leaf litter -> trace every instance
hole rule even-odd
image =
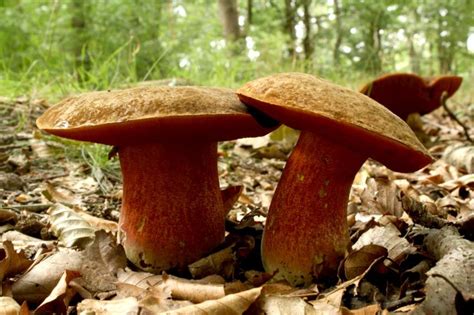
[[[81,151],[82,159],[65,155],[69,143],[43,135],[34,128],[34,120],[48,106],[46,100],[2,99],[5,119],[0,122],[0,214],[2,295],[0,306],[3,313],[27,314],[29,309],[39,314],[75,312],[81,314],[189,314],[341,314],[416,313],[471,314],[473,305],[473,235],[474,201],[473,146],[465,140],[459,126],[440,110],[423,117],[421,127],[429,137],[430,153],[439,160],[417,173],[405,174],[393,172],[373,161],[366,162],[357,175],[352,188],[348,211],[352,248],[340,265],[338,273],[339,282],[330,285],[314,284],[308,288],[294,288],[286,283],[272,281],[273,275],[264,272],[259,251],[266,214],[286,160],[297,138],[297,132],[284,127],[270,136],[221,143],[219,147],[219,172],[223,199],[227,213],[225,242],[211,254],[189,265],[186,271],[174,274],[163,273],[157,275],[139,271],[127,262],[123,249],[117,243],[117,223],[120,211],[121,182],[116,161],[112,161],[113,168],[100,168],[92,154]],[[18,131],[18,110],[29,114],[23,131]]]

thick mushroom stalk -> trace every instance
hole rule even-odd
[[[207,254],[224,239],[224,205],[218,183],[217,160],[217,142],[244,137],[262,136],[277,127],[277,123],[271,120],[271,125],[261,125],[240,101],[233,90],[221,88],[184,86],[179,87],[159,86],[148,86],[121,90],[92,92],[68,98],[48,109],[36,122],[39,128],[55,135],[76,140],[102,143],[118,147],[124,186],[122,211],[120,217],[121,238],[128,257],[134,264],[148,271],[160,271],[172,268],[180,268]]]
[[[123,196],[120,220],[120,238],[129,259],[140,268],[149,271],[157,271],[183,267],[208,253],[223,241],[224,233],[224,216],[223,203],[218,181],[217,162],[217,142],[189,142],[175,142],[150,143],[120,147],[119,154],[123,176]]]
[[[264,237],[262,243],[262,252],[263,262],[266,270],[273,271],[278,270],[276,278],[287,279],[290,283],[307,285],[312,282],[313,278],[333,276],[340,260],[343,258],[349,244],[349,239],[346,215],[346,209],[351,185],[356,174],[366,157],[313,132],[303,131],[288,161],[272,200],[271,206],[268,214]]]
[[[266,269],[271,272],[278,270],[277,277],[285,278],[293,284],[307,284],[314,278],[321,280],[329,277],[343,255],[348,243],[345,209],[352,180],[365,159],[370,157],[397,171],[406,172],[416,171],[433,160],[410,129],[401,119],[379,104],[362,94],[307,74],[297,73],[280,73],[248,82],[237,91],[239,97],[246,104],[293,128],[301,130],[301,137],[284,170],[271,204],[263,237],[262,254]]]

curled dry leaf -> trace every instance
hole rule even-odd
[[[196,282],[196,281],[184,279],[167,275],[163,277],[163,281],[162,285],[167,286],[171,290],[171,294],[174,299],[183,300],[188,300],[194,303],[200,303],[204,301],[211,300],[215,300],[223,297],[226,295],[225,291],[224,284],[219,284]]]
[[[393,181],[385,177],[379,177],[375,178],[371,177],[366,180],[366,187],[360,197],[362,204],[362,209],[369,213],[392,214],[400,218],[403,213],[403,211],[399,197],[401,191]]]
[[[3,315],[16,315],[20,313],[20,306],[13,298],[4,296],[5,297],[0,297],[0,314]]]
[[[95,241],[90,245],[81,253],[82,257],[81,274],[84,281],[84,287],[93,292],[105,292],[115,290],[115,284],[117,281],[117,272],[125,268],[127,264],[127,261],[123,247],[121,245],[117,245],[115,237],[109,233],[101,230],[95,233]]]
[[[97,231],[94,242],[83,251],[77,251],[65,248],[61,248],[56,252],[44,256],[14,283],[12,287],[13,294],[17,300],[39,303],[47,297],[53,289],[65,270],[78,271],[82,276],[80,284],[88,290],[92,292],[107,292],[115,289],[116,276],[117,270],[125,268],[126,264],[126,258],[122,247],[117,245],[114,238],[103,231]]]
[[[4,247],[0,249],[0,282],[6,277],[10,277],[23,272],[29,268],[33,262],[26,257],[23,251],[17,253],[14,248],[13,244],[9,241],[3,241],[2,246]]]
[[[373,244],[378,245],[384,247],[388,250],[388,257],[398,263],[407,255],[411,253],[415,252],[416,249],[404,238],[400,237],[400,232],[393,224],[389,224],[381,227],[378,226],[374,227],[363,234],[353,246],[353,250],[357,250],[361,248],[366,245]]]
[[[235,315],[244,313],[259,296],[262,289],[263,288],[259,287],[233,294],[227,295],[219,299],[206,301],[201,303],[184,307],[164,313],[169,315],[176,314],[185,314],[206,315],[210,314],[223,315]]]
[[[360,249],[350,253],[345,259],[343,263],[344,271],[346,279],[352,279],[364,273],[373,262],[377,259],[381,257],[387,257],[388,252],[386,248],[375,244],[372,244],[361,247]]]
[[[253,307],[257,313],[274,314],[315,314],[314,306],[306,302],[304,298],[314,296],[318,294],[318,292],[310,288],[300,290],[284,283],[275,283],[264,285],[260,296]]]
[[[9,223],[16,223],[17,219],[18,221],[18,216],[16,212],[6,209],[0,209],[0,224]]]
[[[65,314],[69,305],[69,303],[72,298],[76,293],[74,289],[69,286],[70,281],[80,276],[80,272],[66,270],[63,274],[58,282],[52,291],[49,295],[35,310],[35,314]]]
[[[94,235],[95,229],[83,218],[70,208],[61,204],[57,203],[48,210],[48,214],[50,215],[51,227],[53,232],[66,247],[70,247],[77,246],[81,248],[84,248],[94,240]]]
[[[87,315],[85,314],[106,315],[122,314],[133,315],[138,314],[139,310],[138,300],[134,297],[124,298],[124,299],[108,301],[103,301],[91,299],[85,299],[77,305],[77,313]]]
[[[233,272],[234,254],[232,249],[232,245],[208,256],[201,259],[189,265],[188,268],[193,278],[202,278],[206,276],[214,274],[227,275]]]
[[[442,158],[448,162],[462,171],[469,173],[474,173],[474,145],[470,145],[465,143],[458,143],[447,147],[444,152]]]
[[[143,289],[146,289],[159,283],[162,282],[162,276],[149,273],[145,272],[136,272],[129,270],[122,270],[118,269],[117,278],[119,283],[123,283],[133,285]]]
[[[37,304],[41,303],[51,292],[63,274],[65,270],[79,271],[81,267],[82,261],[81,255],[79,252],[69,249],[61,249],[57,252],[47,254],[37,260],[40,261],[34,265],[13,284],[12,289],[13,295],[17,301],[25,301]]]

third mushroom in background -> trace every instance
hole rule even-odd
[[[429,113],[441,106],[442,96],[446,92],[446,98],[451,97],[458,89],[462,82],[462,77],[448,75],[431,78],[423,78],[415,74],[405,73],[395,73],[382,76],[364,86],[360,92],[368,96],[383,105],[404,120],[412,113],[418,113],[422,115]]]
[[[238,90],[237,94],[244,103],[291,127],[302,131],[298,142],[287,163],[270,206],[262,242],[262,256],[265,269],[270,272],[278,271],[276,277],[285,279],[294,285],[306,285],[314,280],[334,276],[335,271],[349,244],[346,210],[349,192],[354,176],[366,159],[370,157],[384,164],[395,171],[406,172],[416,171],[431,162],[432,158],[407,125],[389,110],[362,94],[307,74],[299,73],[281,73],[258,79],[247,83]]]

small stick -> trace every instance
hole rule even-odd
[[[474,142],[470,136],[469,133],[469,128],[459,120],[453,112],[448,108],[446,103],[447,97],[447,93],[448,92],[444,91],[441,97],[441,101],[440,99],[441,104],[445,110],[448,114],[450,118],[451,118],[459,124],[463,129],[465,136],[470,143],[474,143]]]
[[[29,205],[16,205],[8,206],[0,208],[0,210],[12,210],[16,211],[21,210],[27,210],[31,212],[38,212],[43,211],[51,207],[54,204],[33,204]]]

